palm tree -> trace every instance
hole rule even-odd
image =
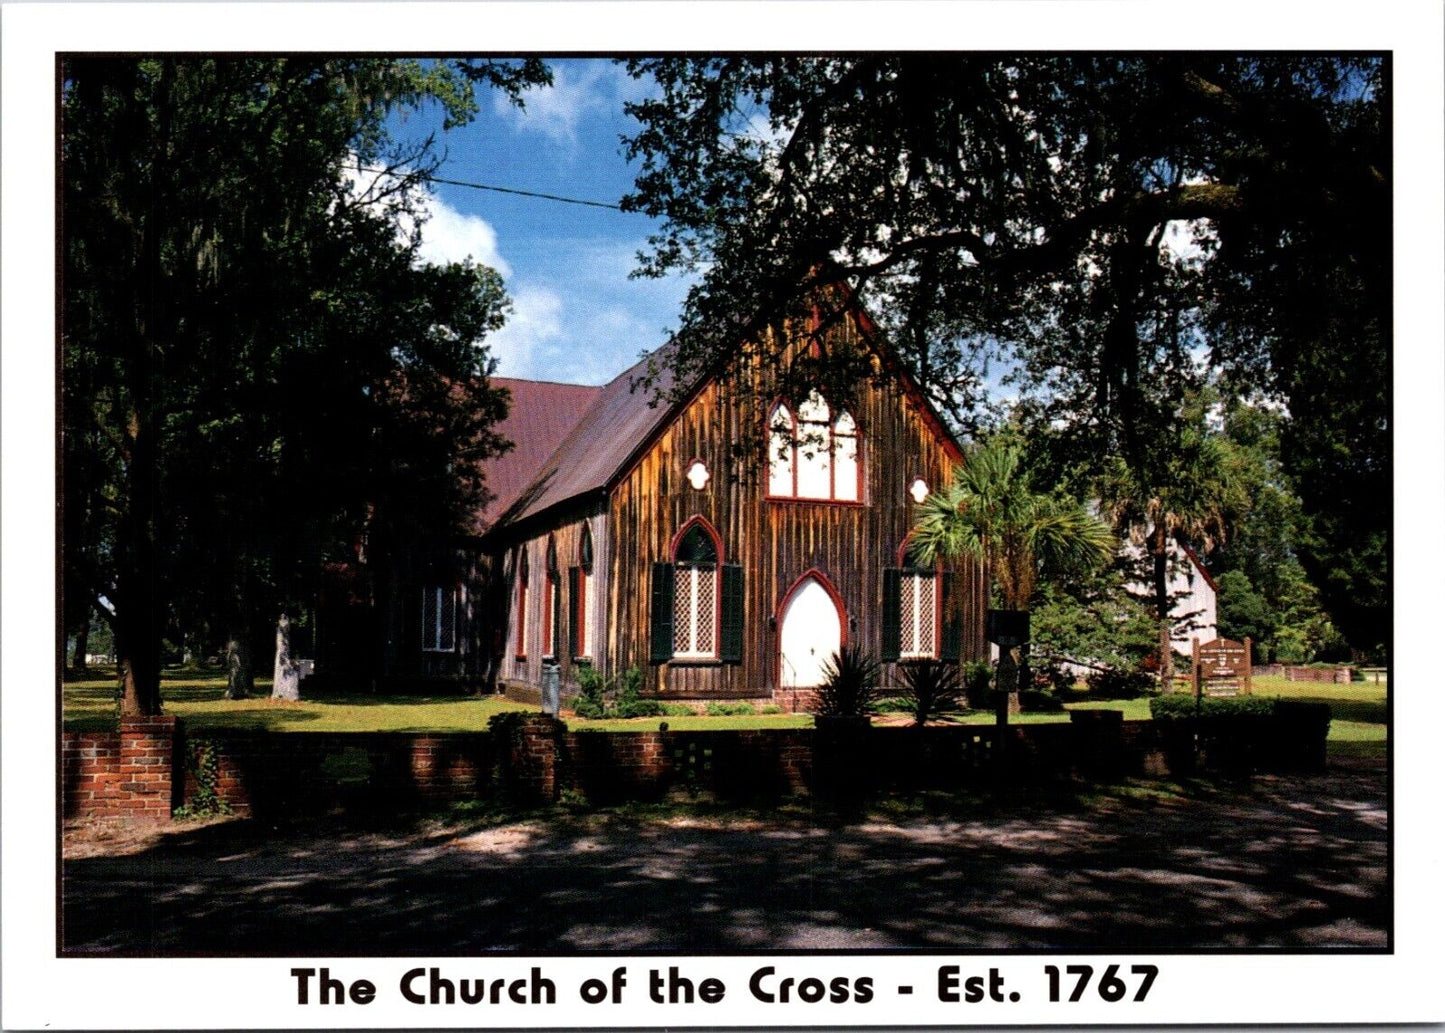
[[[1016,440],[1006,435],[996,435],[973,447],[949,485],[924,499],[910,541],[911,556],[924,565],[968,556],[986,565],[1004,609],[1027,610],[1040,577],[1064,575],[1101,566],[1113,558],[1117,543],[1105,523],[1070,497],[1036,492],[1022,466],[1022,452]],[[1012,697],[1017,682],[1017,659],[1012,650],[1004,650],[999,661],[999,688]],[[1006,712],[1001,705],[1000,720],[1006,723]]]

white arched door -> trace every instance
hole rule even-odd
[[[823,664],[839,650],[842,642],[842,616],[832,594],[817,577],[810,575],[796,586],[785,603],[782,611],[780,641],[781,654],[780,673],[782,688],[812,688],[824,683]]]

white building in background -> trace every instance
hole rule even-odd
[[[1175,652],[1187,656],[1191,654],[1191,640],[1197,638],[1203,644],[1218,637],[1217,586],[1193,549],[1186,544],[1171,540],[1167,568],[1167,590],[1172,600],[1171,615],[1174,621],[1171,640]],[[1123,551],[1132,560],[1148,563],[1148,557],[1142,546],[1126,543]],[[1128,586],[1130,591],[1138,595],[1152,595],[1152,582],[1134,582]]]

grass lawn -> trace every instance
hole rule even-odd
[[[670,731],[701,731],[743,729],[774,729],[811,728],[813,724],[812,714],[788,714],[711,716],[677,716],[590,720],[563,716],[569,729],[588,732],[645,731],[657,730],[661,724],[666,724]]]
[[[257,680],[258,698],[241,701],[223,700],[224,678],[173,671],[162,680],[162,695],[166,712],[184,718],[188,728],[196,732],[234,728],[257,728],[278,731],[483,731],[494,713],[538,709],[497,696],[481,697],[339,694],[291,703],[269,699],[270,681]],[[1255,678],[1254,695],[1329,703],[1333,716],[1328,740],[1331,756],[1383,756],[1388,735],[1386,699],[1389,685],[1370,681],[1342,685],[1286,682],[1283,677]],[[672,731],[811,728],[811,714],[711,716],[586,720],[566,716],[568,727],[580,731],[652,731],[665,722]],[[117,683],[112,678],[65,682],[63,697],[65,729],[80,731],[113,730],[116,726]],[[1122,709],[1126,720],[1149,719],[1148,699],[1115,701],[1080,701],[1067,704],[1068,709]],[[1068,712],[1025,713],[1010,719],[1019,724],[1068,722]],[[951,719],[965,725],[991,725],[995,719],[991,711],[957,715]]]
[[[484,731],[492,715],[504,711],[537,709],[496,696],[482,697],[339,694],[293,703],[269,699],[270,680],[256,682],[257,698],[235,701],[223,699],[224,677],[182,676],[162,679],[164,712],[182,717],[189,731],[250,728],[289,732],[404,731]],[[67,682],[64,687],[64,725],[67,730],[112,730],[117,726],[116,681],[106,679]]]

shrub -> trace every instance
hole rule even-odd
[[[845,646],[823,663],[824,682],[816,691],[816,714],[822,716],[867,716],[870,705],[877,693],[879,666],[877,661],[855,644]]]
[[[594,719],[604,717],[606,710],[605,696],[607,684],[601,672],[589,665],[579,665],[577,669],[577,679],[580,692],[573,702],[572,708],[578,717]]]
[[[766,704],[760,708],[759,713],[765,715],[783,714],[785,711],[783,707],[776,704]]]
[[[1151,716],[1156,720],[1175,720],[1196,717],[1225,717],[1249,715],[1258,716],[1268,716],[1275,711],[1276,700],[1270,697],[1250,696],[1218,697],[1204,697],[1196,702],[1193,694],[1170,694],[1153,697],[1150,701]]]
[[[661,716],[666,713],[660,701],[640,698],[642,679],[641,671],[633,666],[610,682],[597,670],[589,666],[578,666],[579,694],[572,705],[577,717],[594,719],[606,717],[646,717]],[[610,708],[605,704],[608,692],[615,692],[614,705]],[[685,712],[690,715],[694,712],[688,707]]]
[[[610,714],[620,718],[651,717],[664,716],[663,704],[659,701],[651,699],[634,699],[619,703]]]
[[[934,660],[922,660],[899,664],[899,671],[908,712],[912,713],[915,724],[922,725],[930,718],[945,711],[958,709],[963,692],[963,686],[957,665]]]
[[[890,696],[877,699],[871,704],[872,711],[879,714],[888,713],[907,713],[912,711],[909,701],[901,696]]]
[[[1026,690],[1019,693],[1019,704],[1022,712],[1046,713],[1063,711],[1064,707],[1063,703],[1053,692],[1034,690]]]
[[[989,662],[980,660],[966,662],[963,666],[963,680],[966,702],[970,709],[979,710],[987,710],[992,706],[991,689],[993,669]]]
[[[1107,700],[1126,700],[1154,694],[1158,689],[1157,681],[1145,671],[1121,669],[1094,672],[1089,675],[1087,681],[1090,696],[1096,699]]]
[[[1040,691],[1051,692],[1057,695],[1070,691],[1075,683],[1076,677],[1073,672],[1056,663],[1050,663],[1043,666],[1032,669],[1032,687]]]
[[[662,716],[696,716],[696,710],[691,706],[684,704],[661,702]]]
[[[720,703],[714,702],[707,705],[705,710],[706,716],[750,716],[756,713],[755,709],[752,704],[746,702],[730,703]]]

